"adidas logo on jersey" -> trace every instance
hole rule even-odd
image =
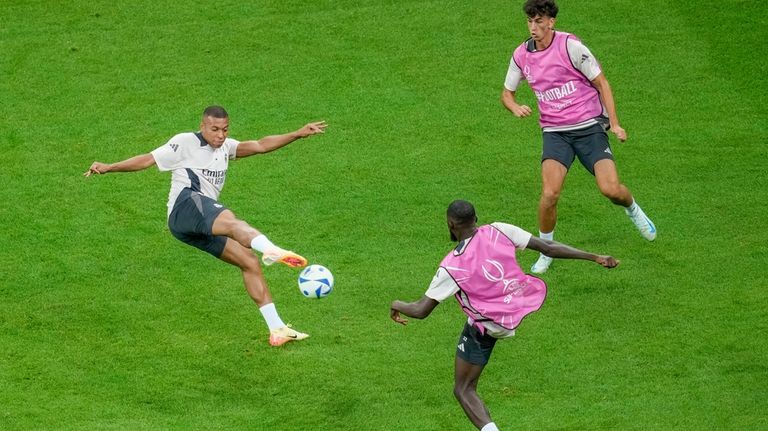
[[[169,145],[173,150],[175,153],[178,149],[179,145],[174,143],[175,144],[169,144]]]
[[[457,349],[463,352],[465,352],[464,343],[462,343],[457,346]]]

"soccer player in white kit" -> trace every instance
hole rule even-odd
[[[308,263],[302,256],[276,246],[263,234],[235,216],[233,212],[217,201],[225,181],[229,161],[276,150],[297,140],[324,132],[327,125],[324,121],[309,123],[296,131],[242,142],[229,138],[229,118],[225,109],[219,106],[209,106],[204,110],[199,133],[180,133],[170,139],[167,143],[151,152],[110,164],[94,162],[84,175],[139,171],[155,165],[162,171],[173,171],[168,204],[168,225],[172,234],[181,241],[207,252],[224,261],[240,268],[248,294],[257,304],[270,330],[269,344],[276,346],[307,338],[307,334],[296,331],[284,323],[278,314],[262,272],[258,257],[251,250],[262,253],[262,261],[268,266],[278,261],[291,267],[303,267]]]

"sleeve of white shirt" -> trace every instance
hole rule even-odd
[[[506,236],[512,241],[516,248],[522,250],[526,248],[532,236],[532,234],[514,225],[509,224],[500,222],[496,222],[491,224],[494,227],[498,229]]]
[[[459,289],[459,287],[446,269],[440,267],[436,273],[425,295],[426,296],[439,302],[442,302],[455,294]]]
[[[237,148],[240,142],[236,140],[231,138],[227,138],[226,140],[228,152],[228,156],[230,160],[232,160],[236,159],[236,154]]]
[[[515,91],[523,78],[522,72],[515,62],[511,57],[510,62],[506,76],[504,85],[507,90],[511,91]]]
[[[582,42],[569,38],[567,42],[567,48],[569,56],[573,65],[587,77],[591,81],[595,79],[602,71],[600,66],[597,60],[591,52]]]
[[[179,134],[171,138],[167,143],[151,152],[157,166],[160,171],[169,171],[177,168],[182,159],[182,154],[184,150],[183,134]]]

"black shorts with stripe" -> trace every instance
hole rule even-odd
[[[582,165],[594,176],[594,164],[600,160],[607,159],[614,160],[606,132],[603,126],[599,123],[583,129],[569,131],[549,132],[543,132],[543,148],[541,161],[548,159],[553,159],[559,162],[569,169],[574,159],[578,157]]]
[[[217,236],[212,234],[213,223],[220,213],[228,208],[206,196],[187,187],[178,195],[168,220],[168,226],[173,236],[183,242],[209,253],[218,258],[223,252],[227,240],[227,236]]]
[[[479,330],[473,325],[465,323],[463,330],[459,338],[457,346],[456,355],[462,359],[472,364],[479,365],[486,365],[488,362],[497,340],[498,339],[486,334],[481,334]]]

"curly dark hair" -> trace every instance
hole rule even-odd
[[[558,11],[558,7],[554,0],[527,0],[523,6],[523,10],[528,17],[532,18],[536,16],[556,18]]]

